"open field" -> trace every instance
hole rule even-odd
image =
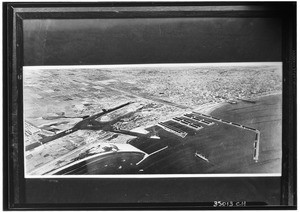
[[[35,133],[25,133],[25,146],[36,142],[41,138],[41,134],[48,136],[66,130],[82,119],[81,117],[97,113],[104,109],[111,108],[127,102],[133,101],[135,103],[100,119],[106,119],[110,120],[121,115],[127,115],[114,125],[127,130],[150,126],[184,113],[197,109],[209,108],[216,103],[222,103],[223,107],[235,107],[229,102],[235,101],[240,102],[241,99],[257,99],[258,97],[281,92],[282,88],[282,70],[281,63],[254,64],[245,65],[234,64],[228,65],[207,65],[191,66],[185,65],[169,66],[143,66],[105,68],[81,69],[63,69],[40,69],[25,67],[24,72],[24,116],[25,120]],[[93,149],[100,144],[107,143],[126,143],[136,138],[128,135],[115,134],[111,132],[88,130],[81,130],[43,145],[32,150],[25,152],[27,173],[34,173],[35,170],[50,166],[58,168],[68,163],[80,155]],[[228,117],[232,121],[244,121],[238,119],[244,115],[242,111],[240,117],[235,114]],[[274,127],[270,125],[267,131],[274,136],[282,135],[275,132]],[[276,140],[277,148],[281,141]],[[282,114],[277,114],[279,120]],[[266,169],[257,171],[262,173]],[[224,136],[225,131],[219,136]],[[251,114],[255,117],[255,111]],[[226,113],[220,114],[226,117]],[[217,169],[210,172],[217,172]],[[280,147],[277,152],[281,151]],[[222,172],[226,172],[225,168]]]

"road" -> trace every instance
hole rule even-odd
[[[155,132],[161,139],[154,139],[143,137],[136,138],[129,141],[130,144],[148,154],[148,158],[138,163],[138,159],[133,162],[129,154],[123,155],[118,153],[116,158],[112,155],[105,156],[99,156],[100,160],[85,162],[80,165],[73,166],[62,173],[83,174],[116,174],[120,173],[127,174],[180,174],[231,173],[281,173],[281,99],[281,95],[272,95],[260,98],[253,102],[240,101],[236,104],[225,104],[211,113],[211,115],[222,119],[223,121],[216,120],[203,115],[197,115],[198,119],[206,121],[198,124],[203,127],[196,130],[173,120],[168,120],[164,123],[176,128],[185,133],[182,137],[171,131],[167,131],[159,125],[155,125],[145,129],[151,132]],[[254,149],[253,145],[256,138],[256,128],[261,132],[259,159],[257,163],[253,157]],[[255,130],[246,130],[240,127],[224,122],[224,120],[245,125]],[[128,161],[127,165],[122,161]],[[105,164],[110,164],[106,168]]]

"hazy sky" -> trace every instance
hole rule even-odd
[[[135,19],[88,19],[68,20],[64,19],[30,20],[24,20],[24,39],[25,65],[65,65],[88,64],[119,64],[164,63],[231,62],[281,61],[281,23],[279,19],[263,18],[137,18]]]

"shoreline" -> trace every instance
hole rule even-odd
[[[189,110],[185,110],[178,112],[173,113],[170,115],[166,117],[164,117],[164,120],[168,120],[169,119],[174,116],[193,111],[203,113],[209,115],[214,111],[230,103],[224,102],[217,102],[213,103],[207,103],[195,109]],[[38,171],[43,169],[47,169],[47,166],[63,159],[65,159],[64,162],[68,161],[67,157],[80,152],[83,150],[90,149],[86,146],[79,146],[79,147],[59,157],[58,157],[51,161],[47,162],[43,165],[35,170],[32,170],[28,172],[25,173],[30,176],[34,176],[36,174],[32,174]],[[142,126],[129,130],[135,132],[143,133],[145,134],[149,132],[150,131],[146,130],[148,128],[153,126],[153,124],[150,125]],[[276,92],[272,93],[268,93],[251,99],[256,100],[269,96],[278,95],[282,94],[282,92]],[[95,145],[98,145],[98,143],[91,143],[89,144],[90,148]],[[114,143],[112,142],[107,141],[102,143]],[[237,101],[241,102],[241,99]],[[132,140],[129,137],[128,140]],[[71,156],[69,160],[72,158]],[[160,120],[158,121],[164,121]]]
[[[208,103],[204,104],[197,108],[193,109],[193,111],[206,114],[209,115],[214,111],[219,108],[220,108],[225,105],[230,103],[223,101],[224,102],[220,102]],[[261,98],[268,97],[266,96],[281,95],[279,94],[283,95],[282,94],[281,90],[280,92],[269,93],[261,95],[262,96],[257,96],[253,98],[248,99],[250,100],[259,100]],[[239,102],[242,100],[238,100]]]

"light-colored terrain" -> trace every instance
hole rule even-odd
[[[82,119],[82,116],[98,113],[105,109],[111,108],[130,101],[134,101],[134,103],[101,119],[112,119],[121,115],[128,114],[117,126],[127,130],[152,125],[182,113],[196,109],[203,112],[209,113],[217,107],[216,103],[228,104],[228,101],[235,101],[239,99],[252,99],[269,94],[281,92],[282,88],[282,70],[281,63],[254,64],[240,65],[235,64],[219,66],[213,65],[188,66],[188,65],[148,67],[136,66],[108,68],[78,69],[63,68],[55,69],[41,69],[25,67],[24,72],[24,118],[28,126],[30,126],[33,133],[25,134],[25,145],[36,142],[41,138],[40,134],[48,136],[67,129]],[[48,143],[29,151],[25,151],[26,173],[33,173],[37,168],[46,167],[48,163],[55,161],[57,167],[61,167],[81,154],[104,143],[125,143],[134,137],[126,135],[121,135],[109,132],[86,130],[81,130]],[[64,155],[64,160],[59,159]],[[70,158],[65,156],[70,154]]]

